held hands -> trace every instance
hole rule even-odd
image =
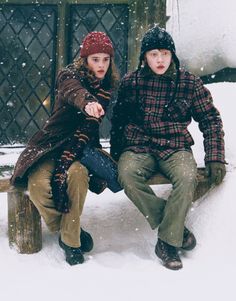
[[[223,180],[224,176],[225,176],[226,172],[225,164],[224,164],[220,162],[210,162],[206,164],[206,171],[205,169],[206,176],[210,177],[210,180],[211,184],[219,185]]]
[[[102,106],[100,106],[102,105],[96,102],[89,102],[85,107],[85,111],[87,114],[96,118],[99,118],[105,114],[105,113]]]

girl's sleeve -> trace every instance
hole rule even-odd
[[[61,71],[58,75],[57,82],[57,89],[58,95],[64,99],[65,103],[67,103],[79,110],[84,111],[84,109],[88,102],[97,102],[97,98],[92,95],[92,94],[88,92],[88,90],[83,87],[80,80],[76,77],[74,72],[66,69]]]

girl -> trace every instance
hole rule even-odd
[[[83,263],[84,259],[83,253],[92,250],[93,242],[91,235],[80,228],[80,219],[88,188],[93,192],[100,193],[107,187],[115,192],[121,189],[117,181],[116,165],[109,155],[102,150],[99,141],[99,124],[107,109],[111,96],[111,92],[117,83],[118,77],[114,62],[114,50],[111,40],[104,32],[91,32],[83,40],[80,53],[80,58],[60,72],[57,78],[55,107],[52,115],[41,130],[32,137],[27,146],[18,159],[11,181],[13,185],[24,183],[28,180],[28,187],[30,199],[35,205],[48,227],[52,231],[60,231],[59,244],[65,252],[67,262],[71,265]]]

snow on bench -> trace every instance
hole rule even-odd
[[[10,177],[6,177],[4,178],[0,178],[0,192],[7,192],[8,206],[8,227],[9,245],[15,248],[19,253],[26,254],[30,254],[38,252],[42,249],[42,239],[41,218],[36,208],[29,198],[27,191],[23,188],[18,187],[14,187],[10,185]],[[198,184],[195,193],[194,200],[198,199],[206,193],[210,189],[210,185],[209,180],[204,174],[204,168],[198,168]],[[170,184],[170,181],[162,174],[158,173],[148,180],[148,184],[153,185],[166,184]]]

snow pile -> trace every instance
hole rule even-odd
[[[236,33],[235,21],[236,17],[236,4],[235,0],[229,0],[225,1],[217,0],[211,0],[205,1],[193,0],[189,1],[183,0],[167,0],[167,14],[171,17],[167,23],[167,29],[173,36],[176,46],[178,56],[187,69],[200,76],[213,73],[226,67],[236,68],[236,59],[235,55],[236,49],[236,40],[234,37]]]

